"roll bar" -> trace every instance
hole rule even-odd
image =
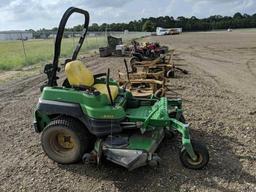
[[[60,68],[58,67],[60,54],[61,50],[61,45],[65,28],[67,22],[70,17],[73,13],[78,13],[84,15],[83,33],[82,34],[77,45],[73,52],[71,59],[69,59],[69,61],[76,60],[78,54],[83,44],[86,35],[88,30],[89,20],[89,13],[85,10],[80,9],[75,7],[69,7],[71,8],[67,9],[62,18],[59,24],[58,30],[55,41],[54,54],[54,56],[52,64],[47,64],[45,67],[44,71],[47,75],[48,77],[48,81],[47,86],[57,86],[57,81],[58,77],[56,75]]]

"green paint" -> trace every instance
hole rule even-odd
[[[147,137],[137,136],[132,136],[129,140],[129,144],[128,148],[130,149],[134,149],[135,151],[135,149],[140,150],[150,151],[151,147],[155,144],[156,144],[156,140],[153,139],[148,137],[147,139]]]
[[[40,111],[36,111],[34,114],[34,118],[37,119],[38,124],[39,122],[39,127],[43,128],[44,127],[50,122],[50,119],[46,114],[42,113],[38,112]]]
[[[159,100],[154,99],[148,100],[143,100],[132,97],[131,93],[120,89],[119,91],[119,95],[115,100],[115,106],[113,107],[110,103],[106,95],[101,94],[96,96],[96,95],[89,94],[83,91],[76,90],[72,88],[54,87],[45,87],[41,96],[41,99],[55,101],[80,104],[81,108],[85,115],[95,119],[126,119],[132,122],[142,122],[141,131],[142,135],[134,135],[129,138],[129,149],[139,149],[149,151],[156,148],[163,137],[165,128],[170,129],[170,128],[175,129],[182,135],[182,143],[192,159],[196,158],[190,139],[188,127],[186,125],[175,119],[179,117],[182,113],[181,107],[182,103],[180,99],[174,99],[170,100],[166,98],[162,98]],[[36,111],[36,118],[39,119],[40,127],[46,126],[51,119],[47,116]],[[168,114],[171,110],[177,113],[176,117],[171,119]],[[111,84],[115,84],[117,83],[111,80]],[[97,81],[103,82],[104,78]],[[99,147],[96,141],[96,149]]]
[[[157,102],[155,102],[153,106],[141,106],[137,108],[133,108],[129,109],[126,110],[127,116],[131,121],[139,121],[143,122],[142,132],[144,132],[147,130],[151,130],[151,126],[158,127],[165,127],[169,125],[169,119],[170,119],[168,115],[168,105],[167,106],[168,101],[166,98],[162,98]],[[173,106],[169,106],[171,108],[173,108]]]
[[[170,118],[170,126],[174,129],[176,129],[180,134],[181,132],[182,138],[182,144],[185,148],[188,153],[193,160],[197,160],[195,159],[197,158],[195,152],[194,154],[193,146],[192,146],[190,138],[188,125],[186,125],[177,120],[173,118]]]
[[[125,112],[122,106],[122,104],[123,106],[125,101],[121,96],[118,100],[118,103],[116,103],[115,107],[111,106],[109,101],[106,95],[101,94],[97,96],[85,93],[84,91],[79,91],[74,89],[55,87],[46,87],[43,91],[41,98],[42,99],[47,100],[58,101],[63,102],[76,103],[80,104],[81,108],[85,114],[92,118],[103,119],[120,119],[125,117]]]
[[[150,132],[147,132],[147,134],[139,135],[132,135],[129,139],[129,144],[128,148],[131,149],[143,150],[152,153],[154,153],[158,146],[164,136],[164,128],[160,128]]]

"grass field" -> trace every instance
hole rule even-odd
[[[18,70],[25,66],[30,66],[28,65],[36,64],[42,62],[47,62],[53,58],[54,39],[47,39],[45,40],[41,39],[39,40],[32,40],[24,41],[25,54],[23,48],[22,41],[19,40],[15,41],[0,41],[0,70]],[[87,36],[80,53],[81,54],[87,53],[87,52],[98,48],[107,45],[107,40],[106,36],[95,36],[93,37]],[[79,38],[74,39],[72,38],[65,38],[62,42],[62,46],[61,57],[66,57],[71,55],[75,45]],[[136,32],[132,32],[125,35],[121,34],[116,36],[122,37],[124,42],[126,42],[134,38],[137,38],[148,34],[144,33]]]
[[[54,39],[49,39],[45,40],[32,40],[24,41],[25,54],[23,48],[22,41],[4,41],[0,42],[0,70],[4,70],[19,69],[26,66],[44,61],[47,61],[53,58]],[[95,49],[101,46],[105,46],[107,42],[106,43],[106,38],[102,36],[103,37],[88,37],[85,41],[80,53],[85,53],[90,50]],[[63,39],[62,46],[61,57],[65,57],[71,55],[71,54],[78,39],[69,38],[67,39]],[[26,53],[26,58],[25,56]]]

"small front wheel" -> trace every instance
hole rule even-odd
[[[208,163],[209,161],[209,155],[208,150],[205,145],[202,145],[202,144],[198,142],[192,141],[192,145],[195,153],[197,155],[197,159],[195,160],[191,159],[191,158],[187,152],[185,148],[182,148],[180,155],[180,159],[183,165],[188,168],[190,169],[194,169],[196,170],[204,168]]]
[[[166,77],[168,78],[172,78],[176,75],[175,74],[174,70],[170,69],[172,70],[168,70],[166,73]]]
[[[156,98],[160,98],[163,97],[165,92],[164,93],[164,89],[161,88],[157,90],[156,91],[154,94],[154,95]]]

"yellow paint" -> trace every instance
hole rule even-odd
[[[99,92],[108,96],[108,99],[110,99],[108,93],[108,92],[106,84],[96,84],[92,87],[95,87]],[[110,85],[110,89],[112,98],[113,100],[117,97],[118,93],[118,87],[113,85]]]
[[[70,84],[70,85],[74,86],[78,86],[82,85],[87,86],[92,86],[96,88],[100,93],[107,95],[108,99],[110,99],[108,93],[107,87],[106,84],[95,84],[94,86],[94,78],[93,74],[81,61],[75,60],[76,61],[72,61],[66,64],[65,69],[65,73],[67,77]],[[110,85],[110,89],[113,100],[117,97],[118,93],[118,87],[116,86]]]
[[[66,64],[65,69],[65,73],[67,77],[70,84],[71,85],[76,86],[83,85],[87,86],[91,86],[94,84],[94,80],[93,73],[87,68],[85,66],[81,61],[76,60],[71,62],[70,62]]]

